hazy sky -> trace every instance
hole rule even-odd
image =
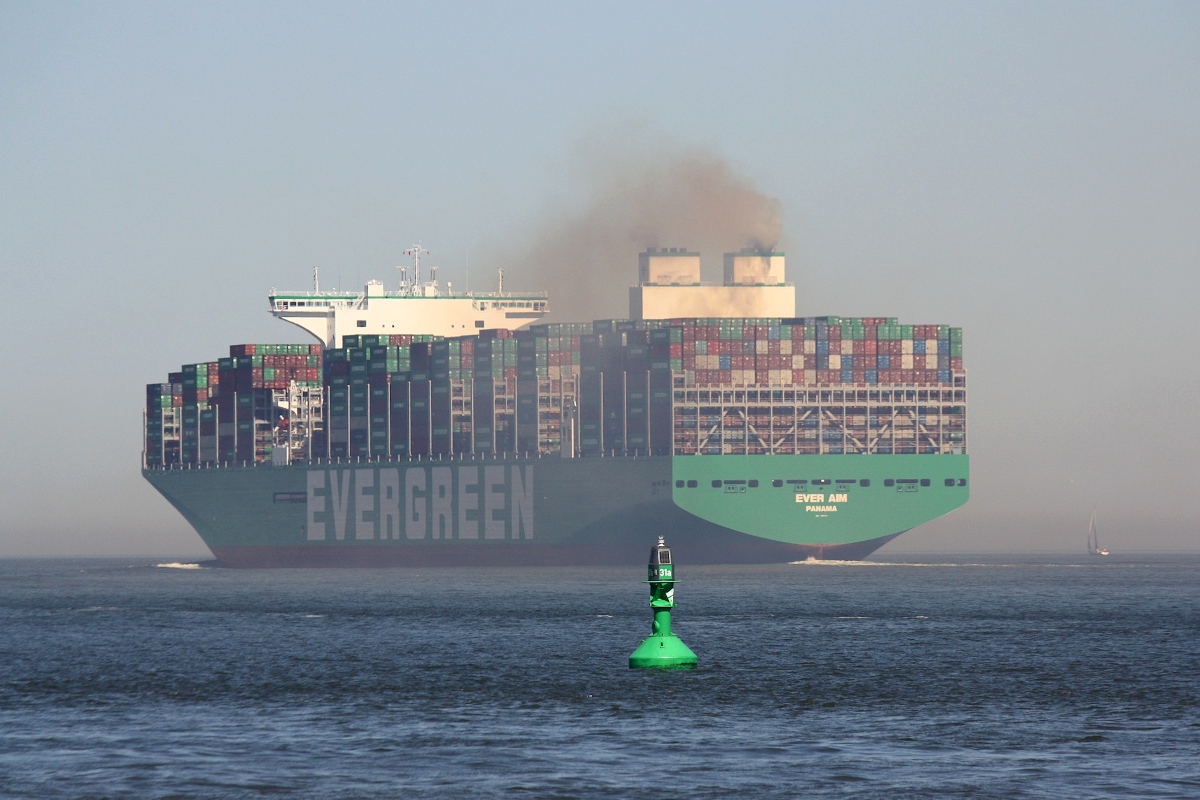
[[[895,550],[1080,550],[1091,506],[1100,506],[1107,545],[1119,550],[1200,548],[1200,380],[1200,5],[1193,3],[518,3],[38,3],[0,1],[0,260],[6,381],[0,408],[0,554],[204,553],[200,539],[139,475],[143,387],[186,362],[216,359],[235,341],[303,341],[300,332],[266,313],[270,288],[306,288],[317,264],[327,285],[393,277],[405,247],[420,239],[455,284],[483,288],[496,266],[587,202],[586,166],[596,151],[646,155],[667,148],[709,152],[780,206],[783,240],[801,314],[884,315],[963,327],[971,393],[972,500],[966,507],[889,545]],[[532,272],[514,264],[507,285],[535,289]]]

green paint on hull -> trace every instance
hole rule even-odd
[[[843,544],[877,538],[913,528],[952,511],[967,502],[969,461],[966,455],[725,455],[675,457],[673,465],[673,499],[681,509],[726,528],[781,542],[796,544]],[[884,485],[890,480],[898,482],[893,486]]]

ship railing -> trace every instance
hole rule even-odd
[[[279,291],[273,288],[269,294],[270,299],[317,298],[355,301],[369,298],[365,292],[334,290]],[[437,294],[443,297],[447,296],[470,299],[475,298],[491,299],[495,298],[514,299],[530,298],[541,299],[548,299],[548,291],[491,292],[468,292]],[[428,295],[396,290],[392,290],[376,296],[392,298],[422,298]]]
[[[789,281],[774,283],[727,283],[723,281],[704,281],[685,283],[659,283],[639,281],[638,286],[657,287],[683,287],[687,288],[698,287],[718,287],[727,288],[750,287],[795,287],[794,283]]]

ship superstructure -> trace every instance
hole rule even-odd
[[[549,313],[548,298],[545,292],[504,292],[503,271],[499,273],[498,292],[470,292],[455,294],[450,281],[443,287],[437,279],[437,267],[430,268],[430,280],[422,280],[421,257],[428,252],[417,244],[405,253],[412,257],[412,268],[400,267],[399,287],[389,291],[381,280],[369,280],[361,292],[321,291],[317,274],[315,269],[313,291],[272,291],[268,298],[272,315],[305,329],[330,349],[346,335],[414,334],[454,337],[495,329],[515,330],[537,321]]]

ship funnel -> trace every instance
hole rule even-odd
[[[785,253],[759,250],[748,248],[739,252],[724,254],[724,270],[723,281],[726,286],[745,285],[782,285],[785,281]]]

